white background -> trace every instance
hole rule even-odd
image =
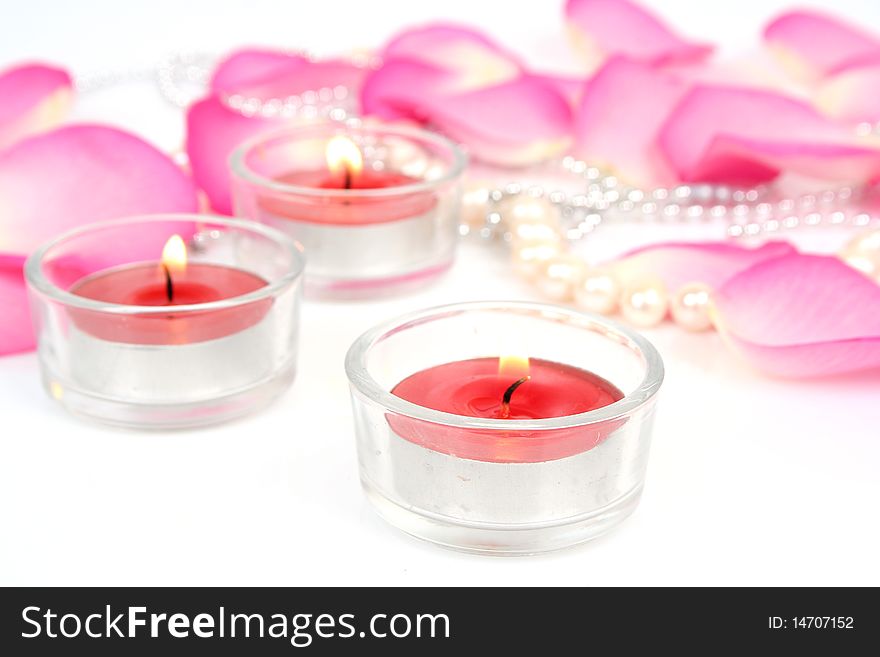
[[[457,267],[437,285],[419,294],[376,303],[336,304],[308,302],[304,311],[299,375],[292,389],[266,412],[222,427],[179,433],[138,433],[105,428],[69,417],[41,391],[34,354],[0,359],[0,584],[252,584],[256,585],[427,584],[880,584],[878,506],[880,495],[880,386],[876,374],[813,382],[779,381],[755,374],[733,358],[715,334],[688,335],[669,325],[649,332],[668,364],[645,494],[637,512],[614,532],[585,546],[542,557],[498,559],[460,555],[413,540],[381,522],[361,496],[342,358],[352,340],[369,326],[397,314],[433,304],[485,298],[534,298],[531,290],[511,277],[503,257],[475,244],[465,244]],[[404,26],[440,17],[479,25],[543,68],[573,69],[563,37],[561,6],[548,2],[435,2],[154,1],[149,2],[3,0],[0,46],[0,66],[34,56],[62,62],[77,72],[145,65],[176,49],[220,52],[241,44],[272,44],[329,53],[376,45]],[[726,2],[653,2],[685,34],[722,43],[728,53],[755,46],[761,25],[787,3],[741,0]],[[82,101],[76,114],[123,124],[170,150],[181,144],[182,118],[147,86],[112,89]],[[837,0],[832,9],[880,31],[880,4]]]

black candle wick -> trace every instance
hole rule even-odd
[[[531,379],[529,376],[525,376],[511,384],[506,390],[502,398],[501,417],[504,418],[508,418],[510,414],[510,404],[513,393],[523,384]]]
[[[166,296],[169,303],[173,301],[174,295],[174,287],[173,282],[170,271],[167,265],[163,264],[162,267],[164,273],[165,279]]]

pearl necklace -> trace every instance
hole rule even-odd
[[[725,226],[725,236],[731,238],[751,238],[770,235],[804,226],[814,227],[824,225],[863,228],[880,219],[853,207],[853,202],[861,198],[861,190],[844,186],[777,200],[771,200],[771,189],[765,186],[746,189],[704,184],[657,187],[646,190],[621,183],[617,177],[570,156],[555,165],[563,176],[587,183],[586,191],[570,194],[559,191],[547,191],[544,187],[513,182],[498,188],[474,188],[465,194],[464,222],[461,231],[463,235],[474,234],[487,239],[510,238],[505,231],[504,210],[521,199],[544,199],[559,215],[563,228],[563,236],[570,241],[578,241],[606,222],[656,220],[665,223],[691,224],[708,221],[722,221]]]
[[[194,52],[178,52],[163,58],[156,67],[104,70],[77,76],[74,82],[77,91],[84,93],[94,92],[127,83],[154,81],[165,101],[177,108],[184,109],[204,95],[217,59],[204,53]],[[239,94],[221,94],[220,99],[230,109],[248,117],[298,119],[314,120],[320,118],[341,121],[354,114],[356,100],[345,86],[338,85],[333,87],[323,87],[281,97],[266,98]],[[360,68],[375,68],[381,65],[381,59],[368,54],[357,54],[349,59],[351,64]],[[291,56],[299,56],[314,62],[314,55],[305,51],[290,51]]]
[[[691,221],[708,215],[724,220],[729,208],[720,201],[737,201],[733,215],[748,216],[749,212],[735,210],[740,207],[767,216],[763,231],[731,232],[730,227],[754,224],[727,224],[727,236],[738,237],[796,228],[802,221],[774,219],[772,213],[784,208],[790,213],[789,203],[810,210],[803,218],[803,225],[867,226],[875,219],[863,212],[846,210],[838,204],[852,201],[858,195],[851,188],[842,188],[773,203],[761,198],[768,193],[766,189],[734,190],[717,187],[701,190],[695,205],[691,205],[693,188],[677,187],[659,194],[654,190],[646,201],[641,192],[637,201],[632,198],[634,190],[608,183],[596,169],[587,174],[599,192],[594,198],[580,201],[556,192],[548,194],[539,186],[525,188],[515,183],[498,190],[474,189],[465,194],[462,234],[469,234],[474,225],[481,226],[477,232],[484,238],[500,237],[510,246],[512,266],[521,276],[535,285],[547,297],[558,302],[573,302],[587,310],[603,314],[619,312],[630,322],[641,327],[655,326],[669,316],[680,326],[693,332],[712,328],[712,289],[696,280],[670,292],[658,277],[647,275],[637,280],[621,281],[615,273],[614,263],[596,269],[569,249],[572,244],[597,227],[604,217],[611,216],[622,195],[633,203],[651,204],[650,215]],[[880,229],[854,237],[839,254],[843,261],[880,283]],[[691,211],[702,207],[710,193],[714,197],[708,213]],[[606,190],[617,190],[621,193],[610,200]],[[673,203],[680,209],[673,213],[665,211]],[[574,169],[580,171],[584,166],[572,160]],[[636,209],[628,205],[627,213]]]

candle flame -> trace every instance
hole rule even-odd
[[[499,363],[498,372],[501,377],[513,379],[517,379],[528,376],[529,372],[529,360],[528,356],[520,355],[504,355],[499,357]]]
[[[181,273],[186,270],[187,258],[187,251],[185,243],[181,236],[176,234],[169,238],[164,247],[162,252],[161,263],[168,271],[175,273]]]
[[[347,171],[350,174],[357,174],[363,169],[363,158],[360,150],[352,140],[342,135],[337,135],[331,139],[327,144],[326,151],[326,160],[329,168],[332,173],[338,173]]]

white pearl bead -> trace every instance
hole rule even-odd
[[[461,206],[461,222],[472,227],[479,227],[483,225],[489,210],[489,187],[475,184],[465,191],[462,197]]]
[[[549,259],[541,268],[537,280],[537,284],[542,293],[549,298],[556,301],[565,301],[571,299],[574,293],[574,288],[583,277],[586,267],[585,263],[579,257],[569,254],[562,254]]]
[[[511,232],[511,239],[514,244],[525,242],[559,242],[562,238],[556,228],[545,223],[539,223],[521,222],[512,227]]]
[[[627,285],[624,289],[620,303],[623,316],[630,322],[638,326],[649,327],[659,324],[666,316],[669,304],[664,284],[657,280],[648,280]]]
[[[604,314],[610,314],[616,310],[620,294],[620,286],[615,276],[610,271],[599,269],[587,271],[582,279],[575,287],[575,300],[579,306],[589,311]]]
[[[511,251],[513,267],[518,273],[526,278],[531,279],[538,275],[543,265],[548,261],[562,252],[562,244],[558,242],[525,242],[514,245]]]
[[[521,223],[539,224],[541,223],[553,226],[558,225],[558,211],[548,200],[542,197],[535,197],[524,194],[520,194],[508,197],[499,202],[496,208],[506,224],[511,230]]]
[[[711,291],[708,286],[698,283],[692,283],[684,286],[676,293],[671,302],[670,309],[672,317],[677,324],[688,331],[703,331],[709,329],[712,325],[710,313]]]

